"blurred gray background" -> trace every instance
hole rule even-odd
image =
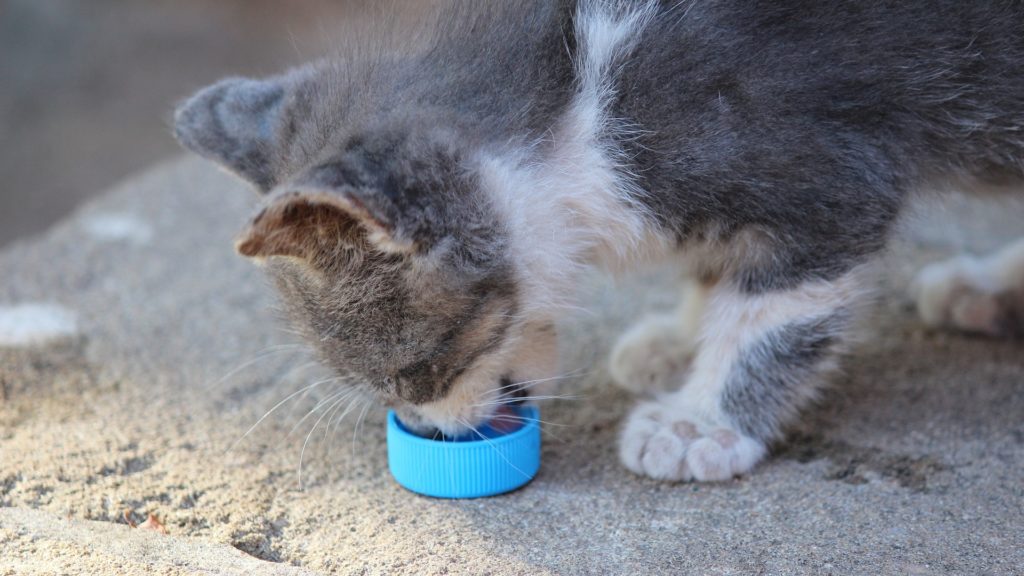
[[[180,152],[168,129],[174,102],[221,76],[236,74],[267,74],[312,57],[323,47],[327,23],[333,18],[358,16],[362,3],[321,0],[0,0],[0,246],[43,230],[88,197],[100,193],[126,175]]]

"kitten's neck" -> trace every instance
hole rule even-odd
[[[564,112],[541,142],[480,154],[484,186],[490,190],[513,239],[512,255],[519,263],[531,303],[550,306],[569,305],[580,273],[593,265],[615,270],[626,270],[647,256],[663,253],[668,243],[637,198],[642,193],[628,174],[628,160],[618,144],[633,128],[609,115],[608,106],[614,91],[616,66],[634,49],[646,26],[657,15],[656,1],[627,5],[582,2],[574,22],[579,51],[575,56],[574,92]]]
[[[619,169],[615,150],[603,141],[608,136],[591,103],[577,102],[563,117],[549,140],[499,154],[482,154],[480,159],[485,189],[490,191],[511,239],[510,254],[519,269],[528,307],[555,309],[573,306],[578,281],[584,272],[594,267],[616,272],[625,271],[665,251],[669,243],[636,198],[632,182]]]

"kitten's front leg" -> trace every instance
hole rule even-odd
[[[703,321],[703,339],[691,374],[682,389],[639,405],[629,417],[621,437],[620,456],[626,467],[639,474],[666,480],[723,480],[749,471],[767,454],[767,446],[798,413],[809,402],[835,366],[842,351],[854,310],[863,293],[854,272],[837,280],[808,282],[790,290],[751,294],[724,283],[713,289]]]

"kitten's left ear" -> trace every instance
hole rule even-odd
[[[264,80],[228,78],[200,91],[177,108],[174,118],[175,136],[182,145],[200,155],[215,161],[247,180],[264,193],[276,184],[276,154],[278,150],[278,127],[285,108],[287,87],[294,79],[288,75]]]

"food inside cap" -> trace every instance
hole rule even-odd
[[[511,433],[522,427],[524,423],[523,417],[518,414],[514,407],[506,405],[502,405],[496,411],[489,423],[489,427],[497,433],[502,435]]]

